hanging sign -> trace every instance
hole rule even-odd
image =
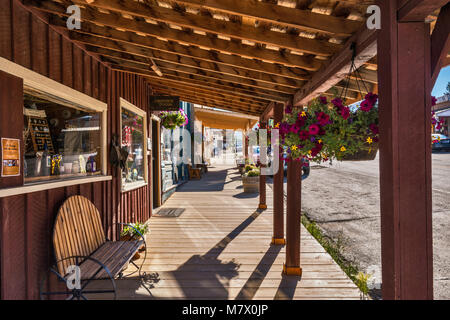
[[[1,138],[2,165],[1,176],[5,177],[20,176],[20,140],[18,139]]]
[[[176,96],[150,96],[150,107],[151,111],[178,111],[180,108],[180,97]]]

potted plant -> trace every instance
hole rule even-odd
[[[159,116],[161,119],[161,124],[162,124],[164,128],[169,129],[175,129],[175,128],[184,126],[188,124],[188,118],[184,111],[185,110],[180,109],[177,111],[164,111],[159,114]]]
[[[125,226],[121,233],[120,234],[120,240],[123,241],[136,241],[141,240],[141,235],[145,237],[145,235],[149,233],[149,228],[147,223],[132,223],[130,224]],[[139,251],[134,255],[133,260],[139,259],[141,257],[140,256],[139,252],[141,252],[146,249],[145,248],[143,244],[139,249]]]
[[[247,165],[245,169],[246,172],[243,174],[242,178],[244,193],[255,193],[259,192],[259,185],[260,169],[255,166],[249,165]]]

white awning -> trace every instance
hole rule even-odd
[[[445,109],[447,110],[441,110],[443,111],[436,112],[436,116],[439,117],[450,117],[450,109]]]

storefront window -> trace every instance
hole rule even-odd
[[[142,185],[146,183],[146,129],[145,115],[135,107],[130,110],[131,106],[122,105],[121,120],[122,135],[121,140],[122,149],[124,149],[128,152],[128,156],[125,169],[122,172],[122,190],[125,191]]]
[[[31,183],[63,179],[67,179],[101,174],[102,164],[102,133],[101,126],[102,114],[82,107],[52,96],[36,92],[25,92],[24,97],[24,138],[25,150],[24,175],[25,183]]]

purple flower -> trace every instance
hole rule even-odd
[[[379,129],[377,125],[375,124],[371,124],[370,123],[369,128],[372,132],[375,135],[379,133]]]
[[[317,114],[317,118],[319,125],[323,125],[321,126],[328,124],[329,120],[330,120],[330,116],[327,114],[323,112],[321,112]]]
[[[308,131],[304,130],[302,130],[301,132],[300,130],[299,137],[302,140],[307,140],[309,136],[309,135]]]
[[[328,104],[327,98],[323,96],[322,95],[319,99],[321,103],[325,105]]]
[[[287,105],[289,106],[286,106],[285,111],[286,114],[292,114],[293,109],[291,105]]]
[[[340,98],[336,98],[331,101],[335,107],[339,108],[343,107],[343,103],[341,99]]]
[[[365,112],[369,112],[373,107],[373,105],[367,100],[365,100],[361,103],[360,108],[361,110]]]

